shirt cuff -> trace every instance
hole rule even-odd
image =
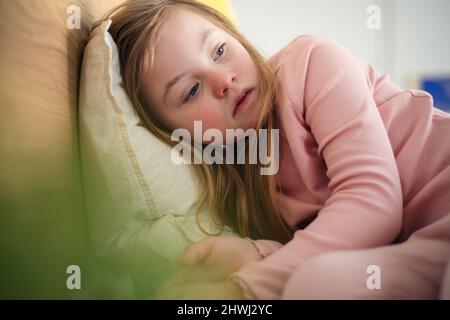
[[[279,249],[283,246],[281,243],[271,240],[254,240],[250,238],[246,237],[245,239],[250,241],[253,244],[261,258],[265,258],[267,257]]]
[[[246,237],[245,239],[251,242],[254,246],[257,252],[260,256],[262,260],[267,257],[279,249],[283,246],[281,243],[275,241],[269,240],[254,240],[250,238]],[[249,286],[246,282],[241,276],[243,272],[236,272],[228,276],[229,280],[234,282],[241,288],[244,299],[249,300],[258,300],[258,298],[252,291]],[[253,263],[249,262],[251,264]]]
[[[242,294],[245,300],[257,300],[257,298],[251,291],[249,287],[245,281],[238,277],[233,274],[231,274],[227,279],[237,284],[241,289]]]

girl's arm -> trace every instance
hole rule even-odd
[[[305,80],[303,106],[297,106],[304,116],[304,121],[309,127],[318,145],[318,152],[325,160],[331,195],[319,212],[317,217],[305,230],[298,230],[291,241],[262,261],[248,263],[239,271],[231,275],[230,279],[239,283],[243,288],[247,298],[276,299],[280,297],[285,283],[296,266],[312,256],[332,250],[366,248],[389,244],[393,241],[400,230],[402,221],[402,194],[400,180],[394,156],[388,136],[374,100],[366,76],[366,65],[341,46],[329,41],[322,41],[313,47],[305,61],[308,65]]]

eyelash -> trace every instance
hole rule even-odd
[[[184,100],[183,99],[183,103],[190,101],[194,96],[195,98],[197,91],[198,93],[198,87],[201,85],[198,83],[196,83],[189,91]],[[225,49],[226,43],[223,43],[217,48],[215,52],[215,56],[213,60],[216,61],[221,57],[222,57],[225,52]],[[220,55],[219,55],[217,59],[216,56],[219,50],[222,50]],[[195,87],[196,89],[192,96],[191,94],[192,92]]]
[[[226,43],[224,43],[220,45],[219,48],[218,47],[215,53],[217,54],[217,52],[221,49],[222,49],[222,53],[218,56],[220,57],[224,54],[225,50]],[[218,58],[214,60],[215,62]]]

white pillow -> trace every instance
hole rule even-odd
[[[105,21],[93,31],[84,52],[79,94],[80,136],[83,180],[85,199],[91,236],[96,252],[103,257],[123,256],[151,255],[153,260],[166,270],[168,265],[174,265],[174,258],[180,254],[188,243],[202,239],[206,235],[197,227],[193,205],[199,194],[199,187],[191,165],[185,164],[177,165],[171,162],[171,148],[156,138],[145,128],[141,126],[122,85],[117,47],[112,37],[107,31],[112,21]],[[217,233],[217,229],[213,224],[208,211],[203,209],[201,215],[202,227],[212,233]],[[225,234],[233,234],[230,229],[226,229]]]

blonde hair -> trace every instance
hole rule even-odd
[[[275,111],[274,104],[277,87],[276,76],[263,58],[237,30],[227,18],[214,9],[193,0],[130,0],[109,11],[101,20],[112,19],[109,31],[118,46],[123,84],[131,102],[143,125],[158,138],[170,146],[174,146],[169,130],[151,114],[140,89],[144,73],[151,69],[155,51],[154,44],[163,25],[174,6],[182,6],[207,19],[233,36],[244,46],[253,60],[259,73],[259,97],[261,112],[255,129],[266,128],[270,139],[275,120]],[[213,220],[219,219],[223,230],[224,225],[228,225],[244,237],[272,239],[285,243],[291,238],[292,232],[282,218],[276,196],[277,176],[260,175],[261,164],[232,165],[228,164],[208,164],[202,163],[196,172],[200,180],[205,187],[196,204],[197,223],[202,231],[207,233],[200,224],[198,217],[201,208],[206,202],[213,215]]]

